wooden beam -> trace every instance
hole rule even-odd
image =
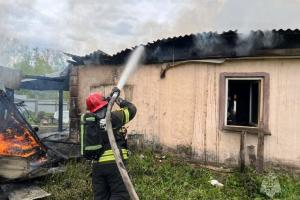
[[[250,163],[250,167],[254,169],[255,169],[256,163],[256,157],[255,146],[251,145],[247,147],[248,151],[249,159]]]
[[[60,82],[64,82],[65,80],[65,78],[55,77],[40,76],[36,75],[25,75],[24,74],[23,79],[33,79],[44,80],[53,81]]]
[[[256,169],[258,173],[262,173],[263,172],[264,164],[264,133],[262,131],[258,131],[258,137],[257,154],[257,160]]]
[[[61,132],[63,131],[63,90],[59,90],[59,101],[58,116],[58,131]]]
[[[242,131],[240,135],[240,171],[243,172],[245,171],[245,139],[246,131]]]

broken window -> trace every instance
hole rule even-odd
[[[259,125],[261,109],[262,101],[262,85],[263,79],[258,77],[253,77],[235,78],[229,77],[224,80],[226,81],[225,104],[226,111],[225,112],[225,126],[239,126],[254,127],[258,127]]]

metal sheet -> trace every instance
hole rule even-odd
[[[18,89],[20,85],[22,77],[22,75],[20,71],[18,70],[8,68],[0,66],[0,81],[6,88],[13,89]]]
[[[10,183],[12,184],[7,184],[2,186],[3,191],[7,194],[9,200],[31,200],[40,199],[52,195],[39,187],[35,185],[28,185],[25,183]]]
[[[211,32],[206,32],[158,40],[144,45],[145,49],[144,64],[150,64],[193,60],[226,58],[258,57],[265,56],[292,56],[300,55],[299,49],[300,47],[300,30],[283,30],[264,31],[251,31],[247,36],[236,31],[230,31],[221,33]],[[74,65],[87,65],[91,64],[102,65],[122,65],[127,61],[128,57],[136,47],[123,50],[111,56],[97,51],[82,57],[68,54],[74,61],[67,61]]]
[[[27,174],[29,170],[29,166],[28,162],[25,158],[17,157],[0,157],[0,177],[7,179],[14,179],[21,178],[27,175]]]

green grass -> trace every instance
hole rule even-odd
[[[196,168],[184,162],[176,161],[170,156],[166,156],[166,158],[160,161],[160,158],[156,158],[153,154],[148,152],[142,155],[136,154],[130,157],[128,168],[129,172],[138,194],[141,200],[188,199],[207,199],[211,200],[226,199],[240,200],[254,199],[258,200],[263,199],[271,199],[264,194],[260,192],[262,180],[268,177],[268,173],[261,176],[249,169],[243,174],[238,172],[228,173],[221,173],[202,168]],[[70,162],[66,164],[66,169],[65,173],[49,176],[40,181],[40,185],[48,192],[53,194],[47,199],[92,199],[91,180],[90,174],[91,168],[90,164],[83,162]],[[274,199],[300,200],[300,183],[298,178],[286,172],[272,172],[277,178],[280,184],[281,192],[275,195]],[[221,188],[213,186],[208,182],[212,179],[216,179],[225,185]]]
[[[88,200],[93,198],[92,194],[91,175],[91,165],[86,162],[78,162],[72,161],[67,163],[66,162],[65,172],[56,174],[46,177],[39,181],[39,185],[46,191],[52,194],[51,196],[44,199],[51,200],[49,199],[62,200]]]

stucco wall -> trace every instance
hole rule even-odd
[[[137,117],[129,125],[129,131],[146,134],[147,139],[158,141],[163,144],[174,148],[178,145],[191,146],[194,156],[200,159],[212,162],[220,162],[225,163],[229,161],[237,163],[240,139],[239,134],[221,131],[219,127],[219,84],[220,74],[224,72],[267,72],[270,76],[269,121],[269,128],[272,135],[265,137],[265,161],[279,162],[284,164],[300,166],[300,96],[299,92],[300,86],[300,59],[272,59],[262,60],[241,60],[227,61],[222,64],[188,63],[168,70],[164,79],[160,79],[160,65],[150,65],[142,66],[129,80],[127,84],[133,85],[133,93],[132,100],[138,107]],[[120,67],[104,66],[86,66],[80,68],[78,76],[79,84],[79,104],[80,112],[85,112],[85,99],[91,90],[91,85],[116,84],[121,72]],[[257,136],[248,134],[246,138],[246,145],[252,145],[257,146]]]

